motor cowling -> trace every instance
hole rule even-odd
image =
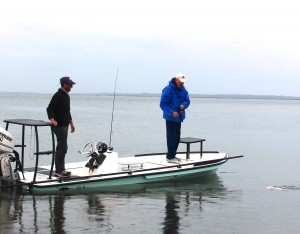
[[[9,153],[13,152],[15,145],[15,137],[10,133],[4,129],[0,127],[0,153]]]
[[[13,170],[11,163],[11,162],[15,162],[15,158],[14,157],[10,155],[5,153],[0,155],[0,176],[1,180],[6,182],[9,183],[14,183],[17,179],[16,174]]]

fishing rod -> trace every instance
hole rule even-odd
[[[111,126],[110,135],[109,146],[111,146],[112,129],[113,124],[114,112],[115,105],[116,89],[117,85],[118,73],[119,68],[117,68],[116,76],[115,81],[114,91],[113,98],[113,105],[111,119]]]

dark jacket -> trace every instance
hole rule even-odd
[[[70,111],[70,98],[69,93],[65,92],[61,87],[53,96],[47,108],[47,112],[48,116],[49,119],[53,118],[57,121],[58,125],[56,126],[60,127],[64,127],[69,125],[72,119]]]
[[[169,85],[164,88],[162,92],[160,103],[160,107],[163,111],[163,118],[170,121],[177,122],[182,122],[185,118],[185,111],[180,112],[179,109],[179,105],[183,105],[185,109],[190,105],[190,101],[188,93],[184,86],[180,89],[173,83],[173,79],[169,81]],[[178,117],[174,118],[172,115],[174,111],[180,113]]]

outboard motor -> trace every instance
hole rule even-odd
[[[12,162],[16,162],[16,158],[12,155],[9,153],[15,152],[14,149],[15,143],[15,139],[12,134],[11,134],[4,129],[0,127],[0,179],[1,185],[3,181],[6,184],[15,183],[17,179],[19,173],[15,173],[12,168],[11,163]]]

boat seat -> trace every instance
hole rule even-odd
[[[187,145],[186,158],[187,160],[190,159],[190,144],[196,143],[200,143],[200,159],[202,158],[203,150],[203,143],[205,140],[205,139],[189,137],[184,137],[186,138],[180,138],[180,143],[183,143]]]

